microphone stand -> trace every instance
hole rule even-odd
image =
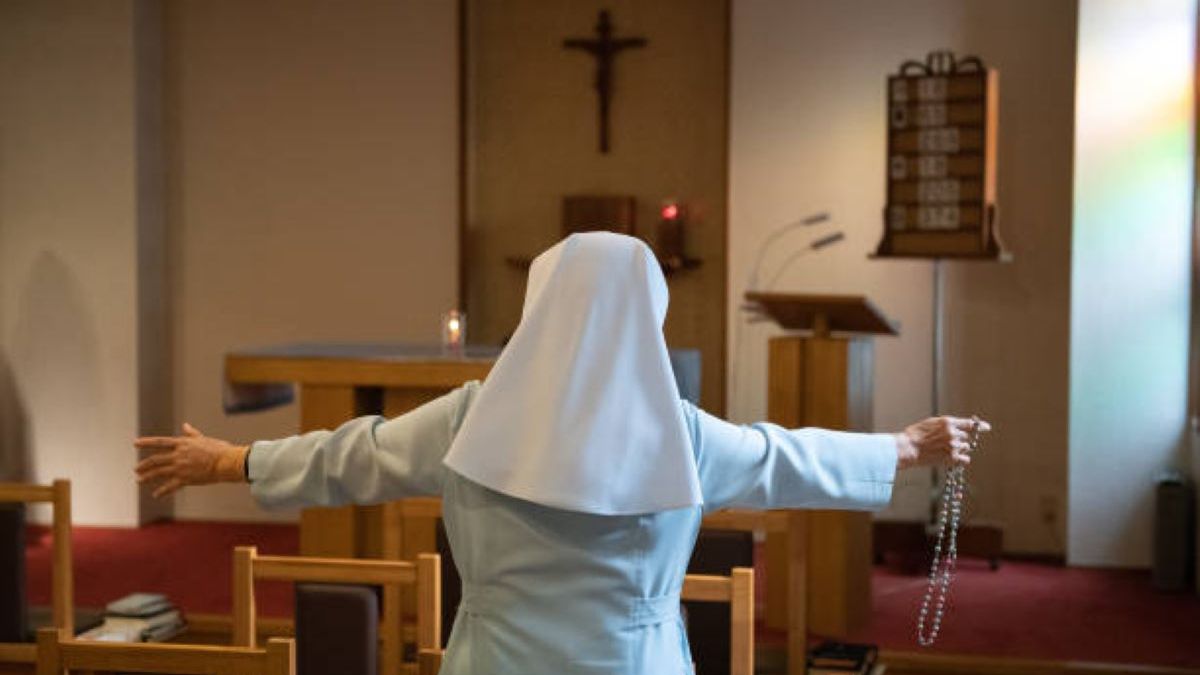
[[[758,290],[759,277],[767,252],[775,242],[794,230],[827,222],[831,219],[829,212],[821,211],[778,227],[769,233],[756,251],[754,262],[743,292],[743,301],[739,306],[740,311],[753,312],[753,306],[744,303],[744,296],[746,292]],[[767,288],[773,287],[783,272],[797,259],[803,255],[838,242],[844,238],[844,234],[839,231],[816,240],[787,259],[771,281]],[[739,320],[734,325],[733,346],[733,363],[729,386],[734,398],[738,395],[739,374],[740,370],[738,366],[741,346],[741,336],[743,321]],[[751,316],[746,320],[755,323],[764,320],[761,316]]]
[[[760,245],[756,253],[755,261],[753,265],[745,287],[746,291],[757,290],[758,276],[770,245],[793,230],[803,227],[810,227],[830,220],[830,213],[823,211],[805,217],[799,220],[788,223],[773,230]]]
[[[834,244],[842,240],[846,237],[842,231],[837,231],[814,241],[806,247],[792,254],[780,267],[767,285],[765,290],[769,290],[773,289],[779,280],[791,265],[800,258]]]

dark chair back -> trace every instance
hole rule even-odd
[[[685,601],[688,637],[698,675],[728,675],[731,656],[729,636],[731,632],[729,608],[721,604]],[[753,533],[741,531],[704,529],[700,533],[688,569],[689,574],[708,574],[729,576],[734,567],[753,567],[754,550]]]
[[[437,525],[436,552],[441,556],[442,626],[442,646],[443,650],[448,645],[450,634],[461,598],[462,587],[461,580],[453,559],[443,520],[438,518]]]
[[[25,503],[0,503],[0,642],[14,643],[27,641],[28,635],[25,558]]]
[[[298,583],[295,587],[296,662],[298,675],[376,675],[378,671],[378,657],[380,606],[376,587],[338,584]]]

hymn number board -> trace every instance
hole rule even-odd
[[[1001,254],[994,222],[997,104],[997,73],[984,67],[977,57],[958,59],[950,52],[933,52],[924,63],[909,61],[902,65],[899,73],[888,78],[887,94],[888,128],[887,195],[884,236],[877,251],[878,256],[927,257],[997,257]]]

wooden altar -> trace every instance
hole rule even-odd
[[[226,385],[257,387],[294,384],[299,397],[301,431],[333,428],[359,415],[378,414],[394,418],[471,380],[482,380],[490,370],[499,349],[468,347],[462,354],[448,355],[439,348],[396,345],[288,345],[279,347],[230,353],[226,358]],[[404,560],[418,552],[434,550],[432,529],[419,520],[404,528],[400,502],[374,506],[356,506],[304,509],[300,524],[300,550],[302,555],[337,557],[371,557]]]

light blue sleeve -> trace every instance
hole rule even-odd
[[[354,419],[332,431],[322,430],[277,440],[254,442],[248,457],[248,471],[252,494],[261,505],[268,508],[288,508],[378,503],[407,497],[440,495],[445,470],[442,461],[478,387],[477,381],[469,383],[392,420],[373,415]]]
[[[889,434],[866,434],[831,431],[812,428],[789,430],[774,424],[735,425],[706,413],[683,400],[683,412],[693,440],[706,511],[728,508],[762,509],[797,508],[876,510],[885,507],[890,500],[897,462],[895,437]]]

